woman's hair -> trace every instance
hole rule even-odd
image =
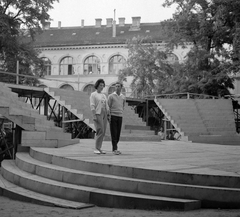
[[[105,83],[103,79],[98,79],[95,84],[94,86],[96,90],[100,84],[101,83],[103,83],[104,84],[104,88],[105,87]]]

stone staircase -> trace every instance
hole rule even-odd
[[[84,122],[95,131],[95,128],[93,122],[91,110],[90,111],[89,95],[84,92],[80,91],[71,91],[62,89],[54,88],[45,88],[44,90],[51,96],[61,105],[70,111],[77,117]],[[130,106],[126,105],[125,107],[123,121],[122,132],[120,140],[125,141],[159,141],[159,137],[155,133],[155,132],[150,130],[150,127],[146,126],[146,124],[138,116]],[[108,124],[105,139],[105,141],[111,141],[110,130],[109,125]]]
[[[159,136],[155,135],[155,133],[152,129],[151,131],[149,126],[146,126],[146,123],[142,121],[142,119],[138,117],[138,114],[136,114],[132,107],[126,104],[123,115],[123,120],[120,141],[160,141],[160,140]],[[111,127],[107,126],[105,141],[110,141],[111,139],[110,132],[110,128]]]
[[[181,140],[185,141],[189,141],[201,143],[208,143],[228,145],[240,145],[240,135],[236,133],[236,129],[234,119],[234,115],[231,100],[223,99],[159,99],[154,100],[164,114],[171,122],[177,131],[178,130],[181,135]]]
[[[44,88],[44,91],[53,98],[62,106],[64,107],[81,120],[86,124],[92,129],[95,130],[94,123],[93,125],[92,113],[90,109],[89,96],[88,94],[82,91],[75,91],[73,90],[71,91],[63,89],[55,88]]]
[[[34,149],[31,149],[30,154],[26,153],[17,153],[15,161],[11,160],[7,160],[3,161],[1,171],[2,175],[1,180],[5,183],[7,182],[16,187],[17,185],[22,193],[26,188],[33,196],[35,191],[39,195],[45,195],[51,198],[53,202],[57,198],[70,203],[74,202],[78,206],[82,208],[91,206],[92,204],[105,207],[147,209],[164,209],[189,210],[201,208],[201,202],[195,199],[173,198],[162,195],[156,191],[162,189],[166,184],[159,182],[152,182],[143,179],[128,177],[125,173],[119,176],[108,171],[104,170],[105,165],[99,164],[91,165],[91,163],[83,162],[79,161],[80,165],[74,160],[69,160],[66,167],[62,165],[60,158],[47,155]],[[176,195],[181,195],[176,190]],[[104,174],[98,171],[105,171]],[[5,187],[4,191],[9,191]],[[75,167],[77,163],[79,168]]]
[[[29,201],[38,199],[38,202],[48,203],[51,198],[52,203],[65,207],[68,203],[71,208],[82,208],[94,205],[106,207],[142,209],[192,210],[202,208],[239,208],[240,194],[239,185],[239,177],[220,176],[197,174],[191,174],[147,169],[122,166],[88,160],[74,158],[72,154],[68,153],[69,157],[65,157],[51,149],[45,150],[41,148],[31,147],[29,153],[17,153],[16,160],[7,160],[3,161],[0,179],[0,186],[5,195],[11,195],[11,192],[24,198],[25,196]],[[70,146],[68,150],[75,149]],[[63,148],[62,153],[67,150]]]
[[[37,110],[32,109],[30,105],[19,100],[17,94],[12,92],[4,83],[0,83],[0,114],[22,128],[21,141],[21,146],[31,147],[35,146],[36,147],[60,147],[78,143],[80,139],[71,139],[71,134],[62,132],[62,129],[55,127],[53,122],[47,120],[45,116],[39,114]]]

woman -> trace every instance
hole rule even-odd
[[[96,82],[94,88],[95,86],[96,91],[93,92],[90,96],[90,107],[93,115],[93,119],[96,132],[95,141],[95,148],[94,153],[97,154],[105,154],[105,152],[101,149],[103,140],[105,135],[107,123],[107,121],[109,117],[109,108],[107,102],[107,98],[105,94],[101,93],[104,87],[105,87],[105,83],[103,79],[98,79]]]

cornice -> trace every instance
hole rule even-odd
[[[99,45],[77,45],[65,46],[61,45],[57,46],[38,46],[34,48],[42,51],[53,50],[73,50],[90,49],[94,49],[111,48],[126,48],[127,46],[127,44],[123,43],[125,44],[109,44]],[[166,46],[166,42],[162,42],[160,43],[153,43],[158,45],[156,46]]]
[[[114,45],[110,44],[112,45],[97,45],[81,46],[56,46],[52,47],[54,46],[44,47],[37,47],[34,49],[43,50],[41,51],[52,50],[73,50],[90,49],[94,49],[111,48],[126,48],[127,46],[126,44],[122,44]]]

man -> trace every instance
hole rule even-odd
[[[118,143],[120,138],[122,123],[123,112],[125,104],[125,98],[123,94],[121,92],[123,86],[122,83],[118,82],[115,85],[115,92],[114,92],[108,96],[108,102],[110,113],[110,128],[112,143],[112,148],[113,154],[118,155],[122,153],[118,150]]]

